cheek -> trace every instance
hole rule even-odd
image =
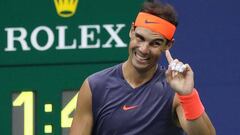
[[[134,39],[130,40],[130,46],[132,49],[135,45],[136,47],[136,40],[132,40]]]
[[[129,44],[128,51],[131,56],[133,50],[135,47],[135,43],[132,39]]]
[[[154,50],[153,49],[152,54],[157,60],[159,58],[162,53],[162,50],[160,49],[156,49],[158,50]]]
[[[135,40],[131,40],[129,44],[129,51],[133,50],[139,47],[138,46],[138,45],[136,41]]]

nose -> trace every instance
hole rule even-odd
[[[148,43],[144,42],[146,43],[142,43],[139,48],[139,51],[143,54],[148,54],[149,52],[149,48]]]

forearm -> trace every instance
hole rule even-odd
[[[195,89],[191,94],[182,96],[183,95],[179,95],[177,96],[180,101],[180,104],[178,104],[177,111],[179,117],[180,123],[183,128],[188,134],[189,135],[216,135],[215,130],[212,124],[205,111],[203,104],[202,104],[199,96],[197,91]]]
[[[206,113],[204,112],[200,117],[194,120],[187,120],[183,117],[181,118],[183,119],[179,121],[184,121],[181,124],[186,132],[187,132],[188,135],[216,135],[216,133],[214,128]]]

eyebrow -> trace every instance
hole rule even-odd
[[[141,40],[145,40],[145,39],[142,35],[137,33],[138,32],[135,32],[135,36],[139,37]]]
[[[160,38],[156,38],[158,39],[153,39],[152,42],[164,42],[164,39]]]
[[[160,38],[156,38],[156,39],[151,40],[151,42],[164,42],[164,39]],[[140,34],[136,32],[135,31],[135,36],[139,37],[140,39],[145,40],[145,37]]]

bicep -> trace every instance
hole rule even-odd
[[[74,116],[72,124],[70,131],[70,135],[91,135],[92,128],[93,124],[92,105],[92,96],[90,88],[87,80],[85,80],[82,86],[79,91],[78,96],[77,105]]]

